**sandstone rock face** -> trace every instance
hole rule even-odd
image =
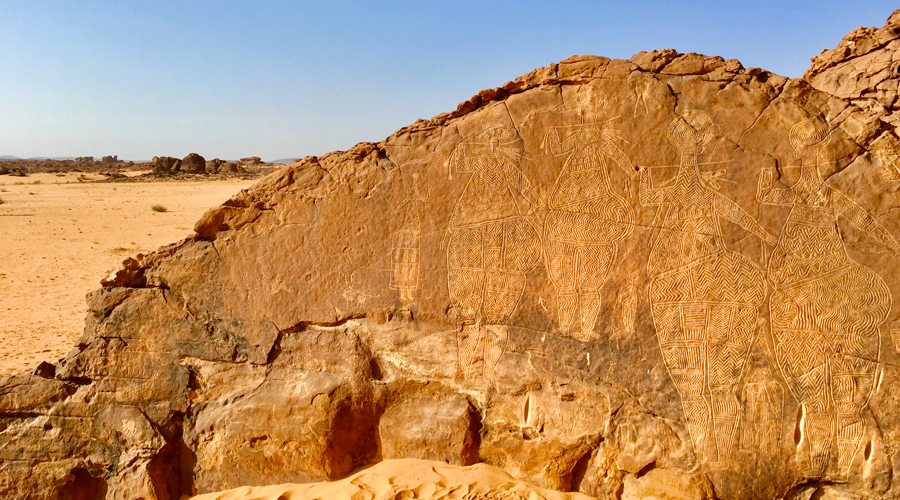
[[[379,419],[379,435],[382,448],[382,454],[385,459],[402,458],[413,458],[442,461],[455,465],[470,465],[478,462],[478,452],[480,417],[477,411],[462,394],[433,394],[413,396],[389,408]]]
[[[812,64],[803,77],[815,87],[836,96],[857,102],[864,99],[872,101],[889,109],[894,109],[898,97],[897,78],[900,74],[900,12],[895,12],[881,29],[859,28],[848,34],[835,49],[825,51],[812,59]]]
[[[89,297],[90,314],[80,343],[51,373],[8,378],[0,386],[0,491],[17,498],[57,499],[85,490],[98,498],[164,499],[240,486],[337,479],[384,458],[415,457],[465,464],[481,461],[541,487],[601,497],[762,499],[822,496],[898,498],[900,335],[900,222],[893,112],[721,58],[665,51],[637,54],[629,61],[577,55],[476,95],[452,112],[416,122],[381,142],[299,161],[272,174],[200,219],[195,237],[130,260]]]

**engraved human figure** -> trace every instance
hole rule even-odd
[[[589,341],[594,335],[594,329],[601,307],[600,290],[607,280],[610,268],[616,256],[618,243],[633,230],[634,214],[630,205],[611,188],[607,170],[613,165],[621,169],[630,177],[637,178],[637,172],[623,152],[615,146],[616,134],[597,121],[596,113],[604,107],[606,100],[592,85],[583,85],[576,95],[576,108],[579,112],[582,124],[569,127],[552,127],[544,139],[542,147],[554,155],[569,154],[557,179],[549,200],[550,211],[546,218],[543,230],[546,265],[551,281],[556,288],[560,330],[567,333],[572,333],[576,310],[580,310],[580,329],[573,333],[581,341]]]
[[[637,276],[635,272],[629,277],[627,285],[620,299],[619,306],[622,323],[626,331],[631,333],[635,332],[635,325],[638,299],[637,290]]]
[[[487,130],[471,141],[459,144],[450,156],[449,165],[452,170],[471,173],[451,217],[448,232],[448,275],[450,297],[463,322],[458,338],[460,371],[467,377],[476,371],[478,362],[482,361],[482,375],[489,379],[502,354],[508,335],[506,324],[519,302],[526,283],[526,274],[536,266],[540,258],[539,232],[529,215],[539,208],[540,201],[517,166],[519,138],[504,126]]]
[[[399,291],[401,300],[405,305],[413,302],[413,294],[418,287],[421,226],[420,204],[426,200],[426,196],[421,193],[418,182],[418,174],[413,174],[413,181],[412,192],[399,204],[395,213],[402,214],[403,220],[398,231],[394,235],[392,243],[392,270],[390,288]]]
[[[848,475],[865,430],[862,412],[873,390],[880,351],[880,325],[884,322],[891,305],[891,295],[882,277],[848,257],[837,223],[841,216],[895,253],[900,252],[900,246],[890,233],[862,208],[840,192],[825,185],[818,166],[828,159],[825,146],[827,130],[822,122],[805,120],[792,127],[790,141],[801,159],[799,179],[791,186],[776,184],[776,171],[772,167],[761,171],[756,198],[762,203],[792,207],[768,264],[768,278],[774,287],[769,302],[770,320],[777,363],[802,409],[801,431],[809,453],[806,463],[806,474],[815,478],[832,472],[835,443],[839,477]]]
[[[742,399],[744,403],[743,416],[741,426],[741,448],[747,451],[772,455],[777,453],[782,426],[784,399],[784,389],[777,381],[751,381],[745,384],[742,390]]]
[[[740,411],[736,393],[742,370],[754,337],[758,318],[758,306],[763,302],[765,291],[764,273],[749,258],[726,248],[720,225],[720,218],[730,220],[773,245],[776,241],[741,207],[713,189],[700,175],[698,163],[705,144],[711,137],[711,121],[706,114],[689,112],[673,121],[668,130],[668,138],[680,150],[680,165],[675,181],[664,187],[652,188],[648,169],[641,168],[640,201],[644,206],[659,206],[662,223],[652,242],[647,270],[651,278],[650,293],[651,312],[664,360],[681,399],[687,426],[697,455],[712,468],[724,467],[735,437]]]

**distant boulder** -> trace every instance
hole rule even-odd
[[[91,156],[86,157],[80,157],[76,158],[75,162],[75,166],[76,170],[81,171],[85,170],[92,166],[94,162],[94,158]]]
[[[159,174],[172,174],[180,171],[182,164],[182,160],[171,157],[153,157],[151,163],[153,168],[153,172]]]
[[[196,153],[191,153],[181,160],[181,171],[189,173],[206,173],[206,161],[203,157]]]
[[[241,166],[235,163],[231,162],[225,162],[220,165],[218,169],[218,173],[223,174],[245,173],[245,170]]]
[[[240,165],[245,166],[252,166],[257,165],[264,164],[260,157],[256,157],[252,157],[244,158],[240,159]]]
[[[101,163],[119,163],[119,161],[116,154],[111,156],[103,156],[101,160]]]
[[[206,162],[205,169],[206,173],[213,174],[218,172],[220,167],[224,163],[220,158],[216,158]]]

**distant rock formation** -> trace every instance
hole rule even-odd
[[[256,157],[252,157],[244,158],[240,159],[240,165],[245,166],[251,166],[260,165],[264,163],[260,157]]]
[[[11,159],[3,161],[4,165],[0,170],[0,175],[11,174],[24,176],[29,174],[40,173],[85,172],[104,173],[123,168],[129,168],[134,166],[134,162],[125,162],[118,160],[116,156],[106,156],[100,161],[95,161],[94,157],[78,157],[74,159]]]
[[[181,169],[182,160],[177,158],[169,157],[158,157],[154,156],[151,161],[151,165],[153,166],[153,172],[157,174],[171,174],[179,172]]]
[[[896,84],[900,71],[900,40],[897,35],[900,31],[900,13],[894,13],[882,28],[858,28],[844,37],[835,49],[826,50],[812,59],[812,64],[803,77],[816,88],[835,96],[861,104],[866,107],[880,105],[891,110],[897,105],[898,91]]]
[[[206,173],[206,160],[201,156],[196,153],[191,153],[181,160],[181,171],[188,173]]]
[[[900,342],[900,243],[900,146],[886,92],[900,83],[900,75],[868,77],[900,40],[896,12],[885,29],[854,31],[836,51],[818,56],[805,79],[789,79],[730,60],[667,50],[636,54],[628,61],[577,55],[479,93],[452,111],[401,129],[380,143],[366,143],[285,166],[202,217],[192,238],[128,260],[89,297],[89,313],[83,338],[53,370],[0,379],[0,489],[10,498],[138,498],[164,500],[240,486],[334,480],[385,458],[421,458],[463,465],[481,461],[540,487],[606,498],[900,498],[896,453],[900,446],[900,358],[895,343]],[[154,165],[169,173],[180,159],[155,158]]]
[[[220,167],[224,162],[218,158],[207,161],[205,167],[205,171],[210,174],[218,172]]]
[[[238,174],[246,172],[245,169],[233,162],[226,162],[217,158],[206,163],[206,172],[210,174]]]

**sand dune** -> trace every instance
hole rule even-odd
[[[499,468],[484,464],[478,464],[467,467],[452,466],[444,463],[412,459],[387,460],[340,481],[308,484],[292,484],[258,487],[243,487],[231,490],[194,496],[190,500],[381,500],[409,499],[512,500],[587,500],[593,498],[579,493],[563,493],[542,489],[514,479]]]
[[[148,252],[192,234],[193,225],[206,210],[221,203],[255,180],[226,180],[107,183],[78,182],[78,173],[64,174],[34,174],[27,177],[0,176],[0,264],[0,374],[16,373],[32,369],[42,361],[54,362],[67,353],[83,330],[86,311],[85,294],[99,287],[99,282],[125,258],[140,252]],[[169,210],[160,214],[150,209],[156,203]],[[81,179],[100,178],[89,174]]]

